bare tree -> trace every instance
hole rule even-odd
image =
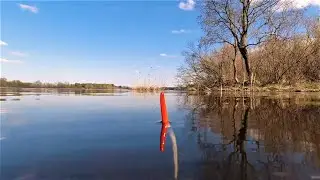
[[[285,4],[280,0],[205,0],[200,6],[201,10],[200,21],[202,28],[206,34],[202,41],[203,43],[213,44],[226,43],[238,49],[244,62],[246,72],[248,79],[252,79],[252,70],[250,66],[249,53],[250,46],[256,46],[267,40],[272,36],[276,36],[284,38],[289,37],[294,31],[294,26],[298,24],[298,20],[302,13],[298,11],[294,11],[290,9],[290,3]]]
[[[219,86],[230,85],[231,79],[231,65],[229,61],[230,56],[234,56],[231,54],[234,53],[230,47],[226,46],[221,50],[217,51],[213,49],[211,49],[200,43],[199,45],[190,44],[188,49],[182,53],[185,57],[185,64],[178,69],[178,75],[177,77],[181,84],[183,84],[198,90],[211,90]]]
[[[319,73],[320,67],[319,55],[320,43],[320,24],[315,20],[309,17],[309,21],[305,21],[305,24],[301,23],[299,26],[304,28],[299,31],[291,30],[292,26],[286,26],[280,29],[276,34],[267,36],[256,45],[258,47],[247,49],[250,56],[251,70],[255,77],[250,76],[250,80],[256,79],[255,83],[259,86],[265,86],[275,84],[290,86],[305,87],[309,89],[319,89],[318,83],[320,82],[320,77]],[[184,53],[186,63],[179,70],[179,79],[182,80],[181,83],[192,89],[209,92],[223,86],[228,88],[236,83],[237,75],[246,82],[246,69],[241,60],[241,56],[237,56],[238,47],[225,42],[222,46],[215,46],[210,43],[217,39],[210,40],[211,36],[206,36],[199,44],[190,46]]]
[[[260,45],[258,49],[250,53],[252,63],[256,70],[256,74],[262,86],[269,84],[287,84],[293,85],[297,83],[312,82],[319,82],[320,78],[319,73],[320,69],[319,52],[320,47],[319,44],[320,36],[319,25],[313,21],[309,22],[308,27],[305,28],[307,32],[302,34],[296,34],[293,38],[287,39],[271,38],[266,42]]]
[[[231,47],[230,44],[226,44],[226,45],[222,47],[221,51],[222,55],[221,59],[226,62],[227,61],[232,60],[232,74],[233,82],[235,83],[239,83],[239,81],[237,77],[237,71],[236,62],[238,51],[237,46],[232,45]]]

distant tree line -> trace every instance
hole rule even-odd
[[[252,85],[261,86],[265,86],[274,84],[281,85],[294,85],[300,83],[320,83],[320,21],[319,17],[305,17],[302,10],[294,10],[290,8],[290,4],[285,4],[280,0],[263,0],[259,1],[243,0],[207,0],[199,3],[200,13],[199,22],[204,33],[199,42],[190,45],[189,49],[184,52],[185,59],[185,63],[179,70],[178,77],[182,85],[190,87],[195,87],[201,90],[213,89],[222,86]]]
[[[115,86],[114,84],[90,83],[70,83],[66,82],[48,83],[44,83],[40,81],[32,82],[34,83],[28,82],[23,82],[19,80],[14,80],[10,81],[5,78],[1,78],[0,81],[0,87],[6,87],[25,88],[68,88],[87,89],[111,89],[115,88],[126,89],[130,89],[130,87],[126,86]]]

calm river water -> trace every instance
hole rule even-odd
[[[223,180],[229,179],[233,180],[308,179],[320,179],[320,93],[249,94],[237,93],[226,93],[209,96],[187,96],[183,93],[165,92],[169,117],[171,122],[171,127],[168,131],[164,152],[160,152],[160,134],[161,130],[159,100],[159,93],[152,94],[128,92],[89,93],[58,92],[42,93],[44,92],[7,93],[1,92],[1,162],[0,180],[132,180],[164,180],[169,179],[204,180],[208,179]]]

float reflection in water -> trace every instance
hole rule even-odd
[[[164,152],[165,148],[166,135],[168,131],[168,133],[172,143],[173,160],[174,166],[174,179],[177,179],[178,177],[178,150],[176,140],[176,138],[173,130],[170,126],[167,110],[166,105],[164,94],[165,93],[161,92],[160,97],[160,103],[162,120],[162,124],[160,136],[160,151],[163,152]],[[168,130],[168,128],[169,129],[169,133]]]
[[[168,126],[167,128],[166,126],[162,124],[160,138],[160,151],[163,152],[164,152],[165,147],[166,135],[168,130]]]

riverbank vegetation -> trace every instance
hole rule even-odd
[[[185,57],[185,63],[179,70],[178,78],[182,86],[188,87],[189,89],[201,91],[228,90],[239,90],[270,91],[320,91],[320,21],[315,17],[306,16],[303,9],[292,9],[289,3],[284,4],[283,1],[277,0],[252,1],[248,0],[209,0],[199,4],[200,13],[199,22],[204,33],[199,42],[191,44],[188,49],[183,53]]]
[[[19,80],[14,80],[10,81],[5,78],[1,78],[0,81],[0,87],[20,88],[61,88],[80,89],[131,89],[130,87],[124,86],[115,86],[114,84],[110,84],[106,83],[105,84],[99,83],[70,83],[66,82],[48,83],[44,83],[40,81],[32,82],[34,83],[28,82],[23,82]]]
[[[159,92],[165,90],[185,90],[181,87],[177,87],[145,86],[138,86],[134,87],[124,86],[117,86],[113,84],[91,83],[70,83],[66,82],[48,83],[44,83],[40,81],[32,82],[23,82],[19,80],[8,80],[5,78],[0,78],[0,87],[3,88],[35,88],[62,89],[71,89],[97,90],[101,90],[118,89],[133,90],[139,92]]]
[[[150,86],[136,86],[138,87],[133,87],[132,90],[134,90],[138,92],[153,92],[168,91],[183,91],[186,89],[182,87],[166,87]]]
[[[132,89],[138,92],[158,92],[163,90],[165,88],[153,86],[139,86],[135,87]]]

